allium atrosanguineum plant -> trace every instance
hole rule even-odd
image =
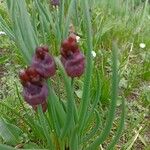
[[[76,36],[75,34],[71,33],[68,38],[63,41],[61,45],[61,61],[67,73],[67,75],[73,78],[73,77],[77,77],[81,76],[84,72],[85,68],[85,58],[84,56],[80,50],[80,49],[77,43]]]
[[[45,112],[47,108],[47,104],[46,99],[48,95],[48,88],[44,80],[45,79],[54,75],[56,71],[56,66],[54,60],[52,56],[48,54],[48,48],[44,46],[42,47],[40,47],[36,48],[36,51],[33,57],[31,66],[26,69],[20,71],[19,75],[21,82],[23,86],[23,96],[26,102],[33,107],[34,110],[37,110],[37,106],[41,104],[42,106],[43,112]]]
[[[122,133],[125,119],[125,107],[124,98],[123,98],[121,110],[122,111],[119,125],[115,120],[115,114],[117,105],[117,101],[119,78],[118,74],[119,68],[118,63],[118,49],[117,44],[113,41],[112,54],[112,67],[111,72],[112,76],[111,95],[110,105],[107,112],[105,113],[99,104],[101,101],[101,95],[103,82],[105,82],[99,71],[94,75],[95,69],[92,57],[96,56],[93,50],[96,45],[93,45],[94,36],[92,19],[91,16],[93,16],[90,10],[89,1],[85,0],[79,1],[64,1],[56,0],[42,1],[37,0],[33,5],[29,5],[26,0],[17,0],[19,1],[6,0],[9,17],[1,16],[0,28],[5,31],[10,39],[14,41],[26,63],[31,62],[28,67],[21,71],[19,76],[23,87],[23,97],[28,104],[36,111],[36,114],[31,114],[27,112],[25,116],[17,112],[4,102],[1,103],[4,108],[8,108],[14,114],[21,117],[21,119],[25,128],[30,128],[31,132],[23,133],[27,130],[21,130],[17,127],[18,134],[12,134],[11,137],[14,136],[18,139],[27,133],[29,143],[34,141],[32,149],[36,145],[49,150],[96,150],[102,145],[109,146],[105,149],[115,149],[118,140]],[[48,51],[48,48],[44,46],[32,49],[42,41],[44,37],[44,41],[51,41],[56,47],[59,46],[60,55],[60,61],[59,57],[55,59]],[[77,42],[80,37],[75,35],[76,33],[73,25],[68,26],[71,22],[76,23],[76,28],[82,32],[84,36],[84,44],[86,48],[86,54],[87,58],[85,59]],[[75,90],[77,85],[73,85],[73,78],[81,76],[85,72],[83,84],[80,90],[81,92],[81,97],[76,96]],[[49,87],[53,85],[50,79],[55,74],[56,68],[55,61],[59,70],[58,79],[61,82],[55,83],[55,88]],[[25,149],[24,140],[18,140],[10,143],[5,137],[2,136],[4,143],[9,143],[14,146],[22,143]],[[114,123],[117,124],[117,131],[109,142],[107,139],[110,135]],[[6,118],[0,118],[2,123],[9,124],[11,125],[10,119],[7,120],[7,115]],[[58,45],[60,38],[66,36],[69,32],[69,36],[60,45]],[[56,39],[49,39],[49,36],[45,36],[45,33],[52,33]],[[46,115],[41,112],[41,109],[36,110],[40,104],[44,112],[49,108]],[[90,87],[94,84],[94,96],[91,91]],[[38,18],[33,18],[32,12],[35,12]],[[16,93],[19,99],[18,89],[16,84]],[[5,145],[0,144],[0,149],[4,149]],[[82,27],[77,23],[81,21],[83,22]],[[39,33],[42,33],[43,37],[39,39]],[[31,55],[33,50],[35,50],[35,55]],[[56,89],[56,85],[59,88],[63,88],[62,90]],[[92,82],[93,76],[95,76],[94,83]],[[27,26],[26,30],[21,25]],[[50,4],[55,8],[51,9]],[[145,47],[142,44],[140,48]],[[12,130],[16,127],[13,125]],[[58,85],[60,84],[64,87]]]
[[[56,65],[54,59],[48,52],[48,47],[46,46],[42,46],[36,48],[34,56],[32,57],[32,61],[31,66],[24,70],[20,71],[19,77],[23,86],[23,96],[26,102],[34,108],[34,110],[37,110],[37,106],[41,104],[43,109],[43,112],[45,112],[47,108],[47,104],[46,99],[48,95],[48,88],[45,82],[44,81],[55,74],[56,72]],[[76,36],[75,34],[71,33],[68,38],[63,41],[61,45],[61,61],[66,71],[68,76],[72,77],[77,77],[81,76],[84,72],[85,66],[85,60],[84,56],[81,52],[79,47],[77,43]]]

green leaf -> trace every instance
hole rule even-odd
[[[2,17],[1,15],[0,17],[0,27],[7,35],[10,39],[15,40],[14,33],[13,32],[5,21]]]
[[[93,129],[89,132],[91,133],[89,133],[83,137],[81,141],[83,142],[87,142],[94,136],[98,129],[100,124],[100,120],[98,111],[95,109],[96,118],[95,127],[93,127]]]
[[[8,57],[6,56],[4,56],[0,58],[0,65],[5,63],[8,59]]]
[[[50,136],[50,130],[48,125],[47,124],[47,120],[45,119],[45,115],[44,115],[42,110],[42,106],[41,105],[38,107],[38,111],[40,123],[42,127],[43,132],[47,141],[47,146],[48,144],[49,149],[52,149],[52,142]]]
[[[69,132],[71,126],[73,129],[74,124],[73,126],[73,121],[74,115],[77,116],[76,105],[74,100],[73,91],[71,85],[71,81],[68,77],[59,59],[57,59],[55,60],[60,69],[62,76],[64,80],[65,87],[67,94],[67,113],[63,129],[61,134],[61,138],[64,138],[67,133]]]
[[[107,150],[113,150],[113,149],[115,145],[119,139],[122,133],[124,127],[125,117],[125,103],[123,98],[122,103],[122,111],[120,119],[121,117],[120,122],[120,123],[117,130],[116,134],[109,145],[108,144]]]
[[[86,33],[87,42],[86,40],[87,45],[86,62],[86,66],[84,82],[83,92],[82,99],[80,107],[79,118],[79,132],[81,132],[82,131],[85,124],[85,120],[87,116],[86,115],[90,99],[90,84],[92,73],[92,60],[91,51],[93,50],[93,46],[92,31],[91,17],[90,16],[89,8],[87,0],[83,0],[82,4],[83,2],[82,8],[84,12],[84,15],[85,27],[84,27],[87,34]]]
[[[2,118],[0,118],[0,135],[6,143],[13,145],[15,145],[21,141],[21,137],[22,131],[21,129],[14,125],[9,123]]]
[[[118,77],[117,60],[117,51],[118,49],[116,44],[114,43],[113,42],[112,57],[112,87],[111,91],[112,89],[111,96],[111,102],[109,110],[108,115],[104,129],[103,129],[101,134],[99,136],[86,150],[96,149],[97,147],[105,141],[109,134],[111,130],[113,123],[115,115],[116,105],[117,105],[118,91]]]
[[[17,150],[15,148],[2,144],[0,144],[0,149],[3,150]]]
[[[35,32],[33,27],[31,23],[30,17],[26,7],[26,3],[25,0],[17,0],[13,1],[7,0],[8,7],[10,16],[13,26],[12,26],[15,39],[15,41],[23,57],[27,64],[29,64],[31,61],[31,59],[36,47],[39,45],[38,39]]]
[[[150,71],[147,71],[143,73],[142,76],[144,80],[149,81],[150,81]]]
[[[40,147],[35,143],[29,142],[31,143],[24,144],[23,148],[26,149],[33,149],[31,150],[36,149],[40,149]]]
[[[79,141],[77,133],[78,128],[77,125],[74,129],[70,138],[70,149],[73,150],[78,150],[79,148],[79,143],[78,139]]]
[[[41,2],[42,1],[39,1],[35,0],[35,3],[39,13],[41,15],[40,19],[41,17],[40,21],[42,25],[43,23],[43,30],[47,32],[48,33],[50,33],[50,29],[49,25],[50,27],[50,22],[49,15],[46,13],[44,8]]]
[[[75,10],[74,8],[75,4],[75,0],[71,0],[68,10],[65,23],[65,26],[63,38],[66,38],[68,34],[70,22],[71,17],[71,13],[72,15]]]
[[[88,126],[86,125],[89,125],[91,118],[93,118],[93,113],[94,113],[98,103],[100,99],[101,93],[101,88],[100,77],[98,72],[97,70],[96,76],[97,80],[96,81],[97,85],[96,83],[96,92],[94,100],[91,105],[90,111],[89,112],[86,118],[85,125],[83,129],[84,129]],[[99,107],[101,107],[100,105]],[[100,118],[100,115],[99,116]]]
[[[55,97],[53,93],[52,95],[53,90],[52,92],[51,86],[51,82],[49,79],[47,83],[48,83],[48,91],[49,89],[48,96],[48,109],[49,117],[51,121],[51,125],[53,130],[56,132],[57,136],[60,136],[60,126],[57,115],[55,105]]]

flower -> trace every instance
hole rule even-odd
[[[42,103],[46,101],[46,98],[48,94],[48,90],[46,85],[43,81],[41,77],[36,71],[33,67],[27,67],[29,68],[20,71],[19,75],[21,82],[23,86],[23,96],[26,102],[32,106],[35,105],[44,104]]]
[[[56,66],[54,60],[54,59],[48,52],[48,48],[44,47],[38,47],[36,50],[36,52],[32,59],[32,64],[30,65],[36,69],[36,70],[42,77],[47,78],[52,76],[55,75],[56,70]]]
[[[47,110],[47,103],[46,99],[48,95],[48,88],[44,81],[44,79],[54,75],[56,71],[56,66],[53,57],[47,52],[49,51],[47,46],[36,47],[36,51],[32,59],[32,65],[27,68],[20,71],[19,76],[21,83],[23,87],[23,96],[26,102],[30,105],[31,105],[34,110],[37,111],[38,104],[42,106],[43,113],[44,112]]]
[[[80,36],[77,35],[76,37],[77,43],[80,41]]]
[[[60,1],[58,0],[51,0],[51,4],[54,6],[56,6],[60,4]]]
[[[30,79],[28,75],[27,74],[25,69],[21,70],[19,73],[19,77],[21,81],[21,84],[24,85],[28,82],[30,81]]]
[[[6,33],[2,31],[0,31],[0,35],[6,35]]]
[[[46,84],[44,83],[42,83],[38,85],[33,84],[29,82],[23,87],[23,96],[26,102],[32,106],[33,106],[37,105],[42,104],[47,101],[46,100],[46,99],[48,95],[48,89]]]
[[[91,53],[94,59],[96,56],[96,52],[95,51],[91,51]]]
[[[19,77],[21,81],[22,85],[26,85],[28,82],[36,84],[40,84],[38,83],[42,82],[42,79],[40,75],[36,70],[36,69],[31,66],[32,67],[29,67],[26,69],[20,71],[19,76]]]
[[[81,52],[78,45],[77,44],[76,36],[72,33],[71,33],[69,37],[67,38],[69,39],[67,39],[62,42],[61,49],[61,61],[68,75],[68,76],[73,77],[78,77],[82,75],[84,73],[85,63],[84,55]]]
[[[84,72],[85,64],[84,60],[84,56],[81,52],[77,52],[75,53],[74,53],[70,56],[65,59],[66,58],[62,57],[61,60],[68,75],[68,76],[73,77],[77,77],[81,76]]]
[[[144,49],[146,47],[145,43],[140,43],[140,46],[139,44],[140,48]]]

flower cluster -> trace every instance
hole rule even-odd
[[[45,82],[45,79],[54,75],[56,70],[56,66],[53,58],[48,52],[48,48],[44,46],[42,47],[40,47],[36,48],[36,51],[34,57],[33,55],[31,66],[30,65],[27,69],[21,70],[19,75],[21,82],[23,86],[23,96],[26,102],[30,105],[36,110],[38,105],[42,105],[43,112],[45,112],[47,108],[47,104],[46,99],[48,95],[48,90],[47,86]]]
[[[85,65],[85,60],[84,56],[81,52],[77,43],[76,35],[72,33],[71,33],[69,37],[67,38],[69,39],[67,39],[62,42],[61,49],[61,60],[64,67],[68,75],[68,76],[73,77],[78,77],[82,75],[84,71]]]
[[[48,47],[44,46],[40,47],[37,47],[34,56],[32,57],[32,61],[31,65],[27,68],[23,70],[21,70],[19,75],[23,89],[23,96],[26,102],[30,105],[36,110],[38,105],[42,105],[43,111],[44,112],[45,112],[47,108],[47,104],[46,99],[48,95],[48,88],[45,82],[45,80],[54,75],[56,71],[56,67],[54,59],[48,52]],[[62,42],[61,47],[61,61],[66,71],[68,76],[72,77],[78,77],[82,75],[84,71],[85,65],[85,61],[84,56],[81,52],[77,43],[76,36],[75,34],[70,34],[68,38]]]

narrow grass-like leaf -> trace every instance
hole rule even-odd
[[[41,16],[39,16],[40,24],[41,29],[42,33],[42,38],[43,36],[42,41],[42,42],[46,43],[46,37],[44,24],[43,20]]]
[[[96,87],[97,85],[96,90],[96,95],[93,102],[92,102],[90,110],[86,118],[86,121],[84,122],[86,122],[84,127],[83,130],[87,128],[88,128],[89,124],[89,121],[90,123],[92,116],[93,118],[93,113],[96,111],[94,111],[97,106],[98,103],[100,99],[101,94],[101,90],[100,77],[98,71],[97,71],[96,75],[97,81],[96,79],[97,84]],[[101,107],[100,105],[99,107]]]
[[[147,12],[146,10],[148,9],[148,4],[149,6],[148,1],[150,0],[145,0],[145,3],[143,13],[141,19],[140,17],[139,27],[137,28],[141,28],[144,23],[144,19],[146,18]]]
[[[28,38],[26,42],[28,43],[25,43],[30,45],[30,49],[31,49],[30,51],[34,52],[34,51],[38,44],[38,40],[33,29],[28,13],[26,8],[26,4],[24,0],[17,0],[17,4],[19,9],[20,14],[20,18],[17,19],[21,19],[16,21],[19,21],[21,23],[24,28],[24,30],[22,30],[22,35],[23,33],[24,38]]]
[[[58,119],[56,112],[55,104],[55,100],[52,94],[51,84],[50,80],[47,81],[48,85],[48,91],[49,89],[48,96],[48,111],[49,117],[51,121],[52,127],[57,136],[60,136],[60,127]]]
[[[45,11],[45,10],[42,5],[41,2],[42,1],[35,0],[35,3],[37,7],[39,13],[41,17],[40,18],[42,19],[40,19],[44,28],[44,31],[48,33],[50,33],[50,22],[48,21],[50,21],[48,16],[47,18],[48,15]]]
[[[27,112],[25,107],[24,106],[23,102],[20,96],[17,84],[18,83],[14,82],[16,90],[16,93],[18,98],[21,105],[25,112],[26,111]]]
[[[75,22],[75,26],[78,26],[79,25],[79,21],[78,10],[78,0],[74,0],[75,2],[74,6],[75,12],[75,17],[74,18]]]
[[[14,18],[14,25],[15,23],[14,27],[15,25],[14,29],[15,31],[14,32],[16,39],[16,45],[19,47],[21,55],[23,56],[24,60],[26,63],[26,64],[30,64],[31,60],[31,54],[28,50],[28,49],[25,44],[24,41],[24,40],[21,33],[20,29],[18,28],[19,26],[18,21],[17,23],[16,18]]]
[[[20,113],[17,112],[17,111],[7,104],[3,103],[5,102],[0,102],[0,106],[1,104],[2,106],[7,108],[7,109],[11,110],[13,114],[17,117],[18,117],[32,129],[36,136],[37,134],[37,137],[40,137],[42,139],[43,138],[41,134],[40,133],[40,128],[38,128],[38,126],[34,121],[32,117],[31,119],[31,115],[30,117],[27,113],[25,117],[21,116]]]
[[[7,0],[7,3],[10,15],[13,25],[15,40],[19,48],[21,53],[27,64],[31,61],[31,58],[34,51],[38,44],[38,40],[33,29],[28,12],[26,8],[26,4],[25,0],[19,0],[13,1],[13,3],[9,0]]]
[[[73,131],[71,136],[70,143],[70,149],[73,150],[78,150],[79,148],[79,144],[78,141],[79,143],[78,139],[79,141],[77,133],[78,127],[76,126]]]
[[[40,105],[38,108],[38,111],[40,123],[42,127],[43,132],[46,138],[48,146],[49,149],[52,150],[53,148],[52,140],[51,139],[50,135],[50,131],[48,127],[48,125],[46,121],[46,119],[43,113],[42,108]]]
[[[55,108],[57,119],[58,117],[58,122],[61,129],[64,124],[64,122],[66,115],[62,105],[61,104],[58,97],[57,96],[53,89],[51,87],[51,93],[50,91],[52,98],[53,96],[53,103]]]
[[[8,57],[6,56],[2,56],[0,59],[0,65],[4,64],[8,59]]]
[[[56,40],[56,45],[55,43],[56,47],[56,48],[59,54],[59,52],[62,38],[62,34],[61,29],[59,23],[59,16],[58,11],[56,11],[55,16],[55,21],[56,31],[55,36],[57,37]]]
[[[73,123],[74,113],[77,113],[75,112],[74,99],[73,92],[71,86],[71,80],[68,78],[66,73],[59,59],[56,59],[57,64],[61,72],[62,76],[64,80],[65,87],[67,94],[67,114],[64,126],[61,134],[61,138],[64,138],[66,134],[67,134],[70,129],[70,127],[73,127]]]
[[[0,18],[0,27],[7,35],[10,39],[14,41],[15,39],[14,33],[13,32],[5,21],[2,17],[1,15]]]
[[[17,150],[15,148],[2,144],[0,144],[0,149],[3,150]]]
[[[64,18],[64,1],[66,0],[62,0],[60,1],[59,14],[59,27],[61,30],[63,34],[63,30]]]
[[[20,26],[20,22],[18,22],[20,18],[18,20],[17,18],[19,17],[16,17],[18,13],[19,9],[18,11],[17,1],[13,1],[15,2],[11,3],[11,9],[9,11],[11,18],[12,21],[13,19],[13,27],[15,38],[16,45],[19,47],[19,50],[24,59],[24,61],[28,64],[31,60],[31,54],[30,54],[28,49],[24,41],[21,31]],[[8,7],[9,9],[9,6]]]
[[[89,133],[82,138],[81,141],[83,143],[85,143],[89,141],[96,133],[98,129],[100,124],[100,120],[98,111],[95,109],[96,118],[95,127],[89,132],[91,133]]]
[[[19,113],[10,106],[7,104],[3,102],[0,102],[0,106],[1,104],[4,108],[5,107],[13,112],[13,114],[19,117],[21,118],[19,119],[22,119],[28,126],[29,124],[26,120],[26,119],[22,117]]]
[[[66,21],[65,26],[63,38],[64,40],[66,38],[68,34],[69,28],[70,23],[71,15],[75,10],[74,8],[75,4],[75,0],[71,0],[71,1],[69,5],[68,11],[67,14],[66,19],[65,23]]]
[[[15,145],[20,142],[21,142],[21,139],[20,138],[22,133],[23,133],[21,129],[14,125],[9,123],[5,120],[2,118],[0,118],[0,135],[7,144]]]
[[[49,5],[46,5],[44,9],[45,9],[46,14],[48,14],[48,20],[50,24],[51,30],[51,35],[52,33],[56,34],[56,33],[55,20],[54,22],[53,17],[50,10],[49,9]],[[47,17],[46,16],[46,18],[47,18]]]
[[[92,37],[92,28],[90,16],[88,2],[85,0],[83,2],[83,3],[82,7],[84,11],[84,17],[86,33],[88,34],[86,34],[87,42],[87,46],[86,63],[86,68],[84,82],[83,92],[82,99],[80,107],[79,122],[80,126],[79,127],[79,131],[80,133],[83,128],[85,123],[85,121],[86,115],[89,102],[90,98],[90,84],[92,72],[92,58],[91,51],[93,50]]]
[[[122,103],[122,111],[120,119],[120,123],[116,132],[116,134],[113,139],[112,139],[110,144],[108,145],[107,150],[113,150],[115,145],[119,139],[122,133],[124,127],[125,117],[125,103],[123,98]]]
[[[116,44],[113,44],[112,57],[112,89],[111,102],[108,115],[108,118],[107,118],[105,126],[102,132],[99,136],[87,149],[88,150],[95,149],[101,144],[102,144],[109,134],[113,124],[113,122],[115,115],[116,105],[117,101],[118,85],[118,75],[117,71],[118,73],[117,64],[117,48]]]

